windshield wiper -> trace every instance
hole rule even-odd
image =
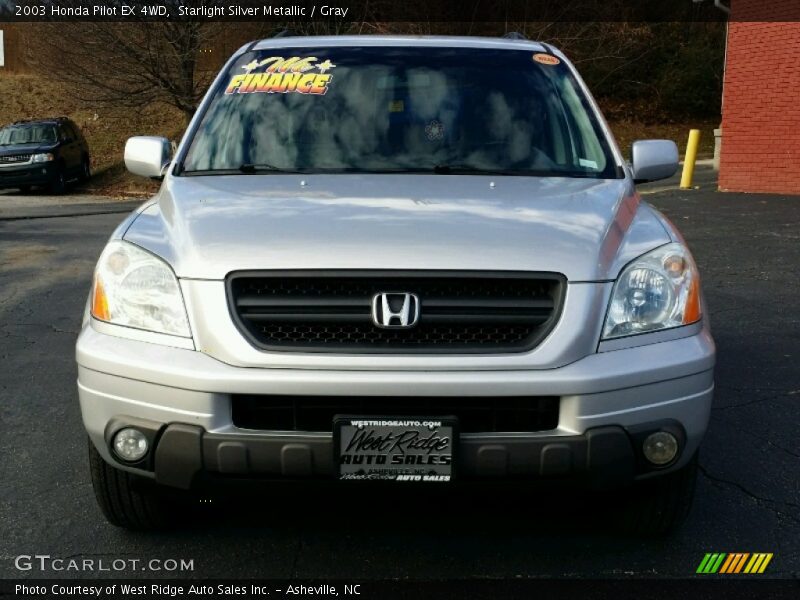
[[[586,172],[561,171],[541,169],[512,169],[492,168],[482,169],[471,165],[454,163],[456,164],[437,164],[432,169],[435,174],[464,174],[521,176],[544,177],[583,178],[599,178],[598,174]]]
[[[450,174],[495,175],[526,175],[526,173],[515,170],[499,168],[481,168],[473,165],[462,163],[455,163],[451,164],[437,164],[432,169],[433,173],[445,175]]]
[[[467,173],[490,173],[491,171],[480,169],[472,165],[464,164],[437,164],[432,169],[435,174]]]
[[[254,173],[266,171],[281,172],[295,172],[297,170],[285,169],[266,163],[245,163],[239,166],[238,170],[243,173]]]
[[[286,169],[265,163],[253,164],[255,163],[245,163],[237,167],[194,170],[181,170],[180,173],[187,176],[200,175],[222,175],[253,174],[266,172],[283,173],[299,173],[302,171],[295,169]]]

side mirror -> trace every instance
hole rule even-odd
[[[679,155],[677,145],[672,140],[646,140],[633,142],[632,151],[632,170],[635,183],[644,183],[669,178],[677,172],[679,163]]]
[[[170,142],[165,138],[153,136],[136,136],[128,139],[125,146],[124,161],[127,169],[133,174],[154,179],[162,179],[171,161],[172,153]]]

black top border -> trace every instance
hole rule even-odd
[[[511,31],[514,23],[536,22],[699,22],[746,21],[779,22],[800,21],[800,0],[621,0],[143,0],[0,0],[0,22],[85,22],[96,21],[119,22],[206,21],[297,23],[310,22],[403,22],[506,23]]]

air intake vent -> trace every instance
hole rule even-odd
[[[560,399],[556,397],[355,397],[252,395],[232,395],[232,417],[234,425],[241,429],[281,431],[331,432],[334,417],[341,414],[395,417],[400,416],[428,417],[457,416],[461,433],[512,432],[535,432],[555,429],[558,425]]]
[[[531,349],[544,338],[557,321],[566,287],[565,279],[560,275],[522,272],[452,272],[420,271],[408,272],[330,271],[312,272],[304,271],[236,273],[228,278],[228,296],[232,314],[237,324],[252,343],[262,349],[284,351],[360,353],[486,353],[519,352]],[[394,299],[408,293],[419,303],[419,319],[409,326],[380,327],[373,314],[374,298],[388,292]]]

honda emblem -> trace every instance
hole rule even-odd
[[[386,292],[377,294],[373,297],[372,306],[372,317],[375,325],[382,328],[409,328],[415,326],[419,320],[420,310],[420,303],[417,295],[409,293],[396,293]]]

